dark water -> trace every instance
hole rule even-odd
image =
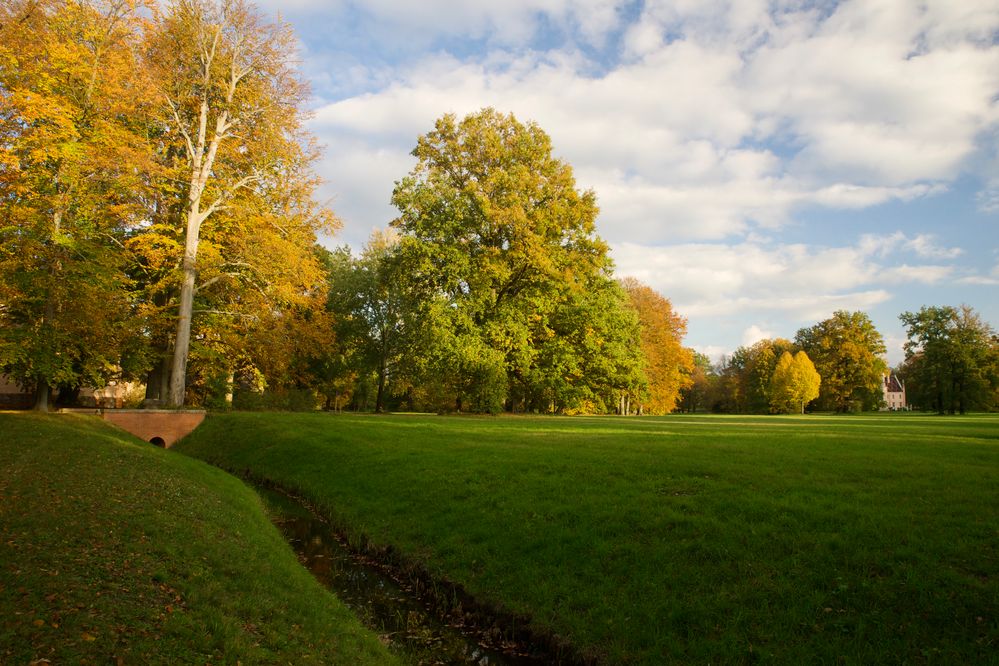
[[[477,664],[483,666],[534,664],[547,663],[547,659],[539,655],[531,655],[517,645],[506,645],[485,633],[462,627],[460,621],[451,623],[439,617],[413,593],[404,589],[374,564],[351,552],[326,523],[298,501],[280,492],[259,488],[258,492],[268,505],[275,523],[295,550],[300,560],[314,575],[355,613],[365,625],[377,632],[394,650],[420,664]]]

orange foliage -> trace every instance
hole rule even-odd
[[[648,400],[642,405],[644,413],[665,414],[673,411],[676,407],[680,391],[691,384],[691,373],[694,367],[693,356],[690,350],[682,346],[682,339],[686,332],[686,319],[673,311],[670,301],[634,278],[626,278],[619,281],[628,296],[630,305],[638,314],[641,330],[641,344],[645,365],[644,369],[648,382]]]

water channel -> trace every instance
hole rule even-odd
[[[536,664],[551,663],[544,655],[498,639],[495,630],[491,633],[443,619],[433,611],[433,605],[401,586],[374,563],[351,551],[329,524],[297,500],[281,492],[258,487],[257,491],[267,504],[273,521],[289,542],[306,568],[352,610],[366,626],[375,631],[398,653],[418,664],[475,664],[483,666]]]

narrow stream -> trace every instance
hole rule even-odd
[[[516,646],[497,647],[489,644],[474,630],[451,625],[433,613],[429,606],[374,566],[350,551],[327,523],[298,501],[278,491],[257,487],[257,491],[270,509],[272,520],[290,543],[304,566],[354,612],[366,626],[375,631],[397,652],[419,664],[476,664],[482,666],[534,664],[547,663],[541,656],[525,653]]]

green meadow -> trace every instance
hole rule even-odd
[[[364,629],[353,615],[306,572],[267,517],[257,495],[233,477],[193,459],[154,447],[89,416],[0,413],[0,664],[382,664],[395,662],[376,636]]]
[[[999,647],[999,416],[944,418],[914,415],[772,417],[556,418],[227,414],[212,416],[177,449],[242,475],[269,480],[305,496],[327,513],[355,543],[386,547],[436,576],[459,584],[477,599],[530,620],[531,628],[569,642],[584,657],[607,663],[995,663]]]

